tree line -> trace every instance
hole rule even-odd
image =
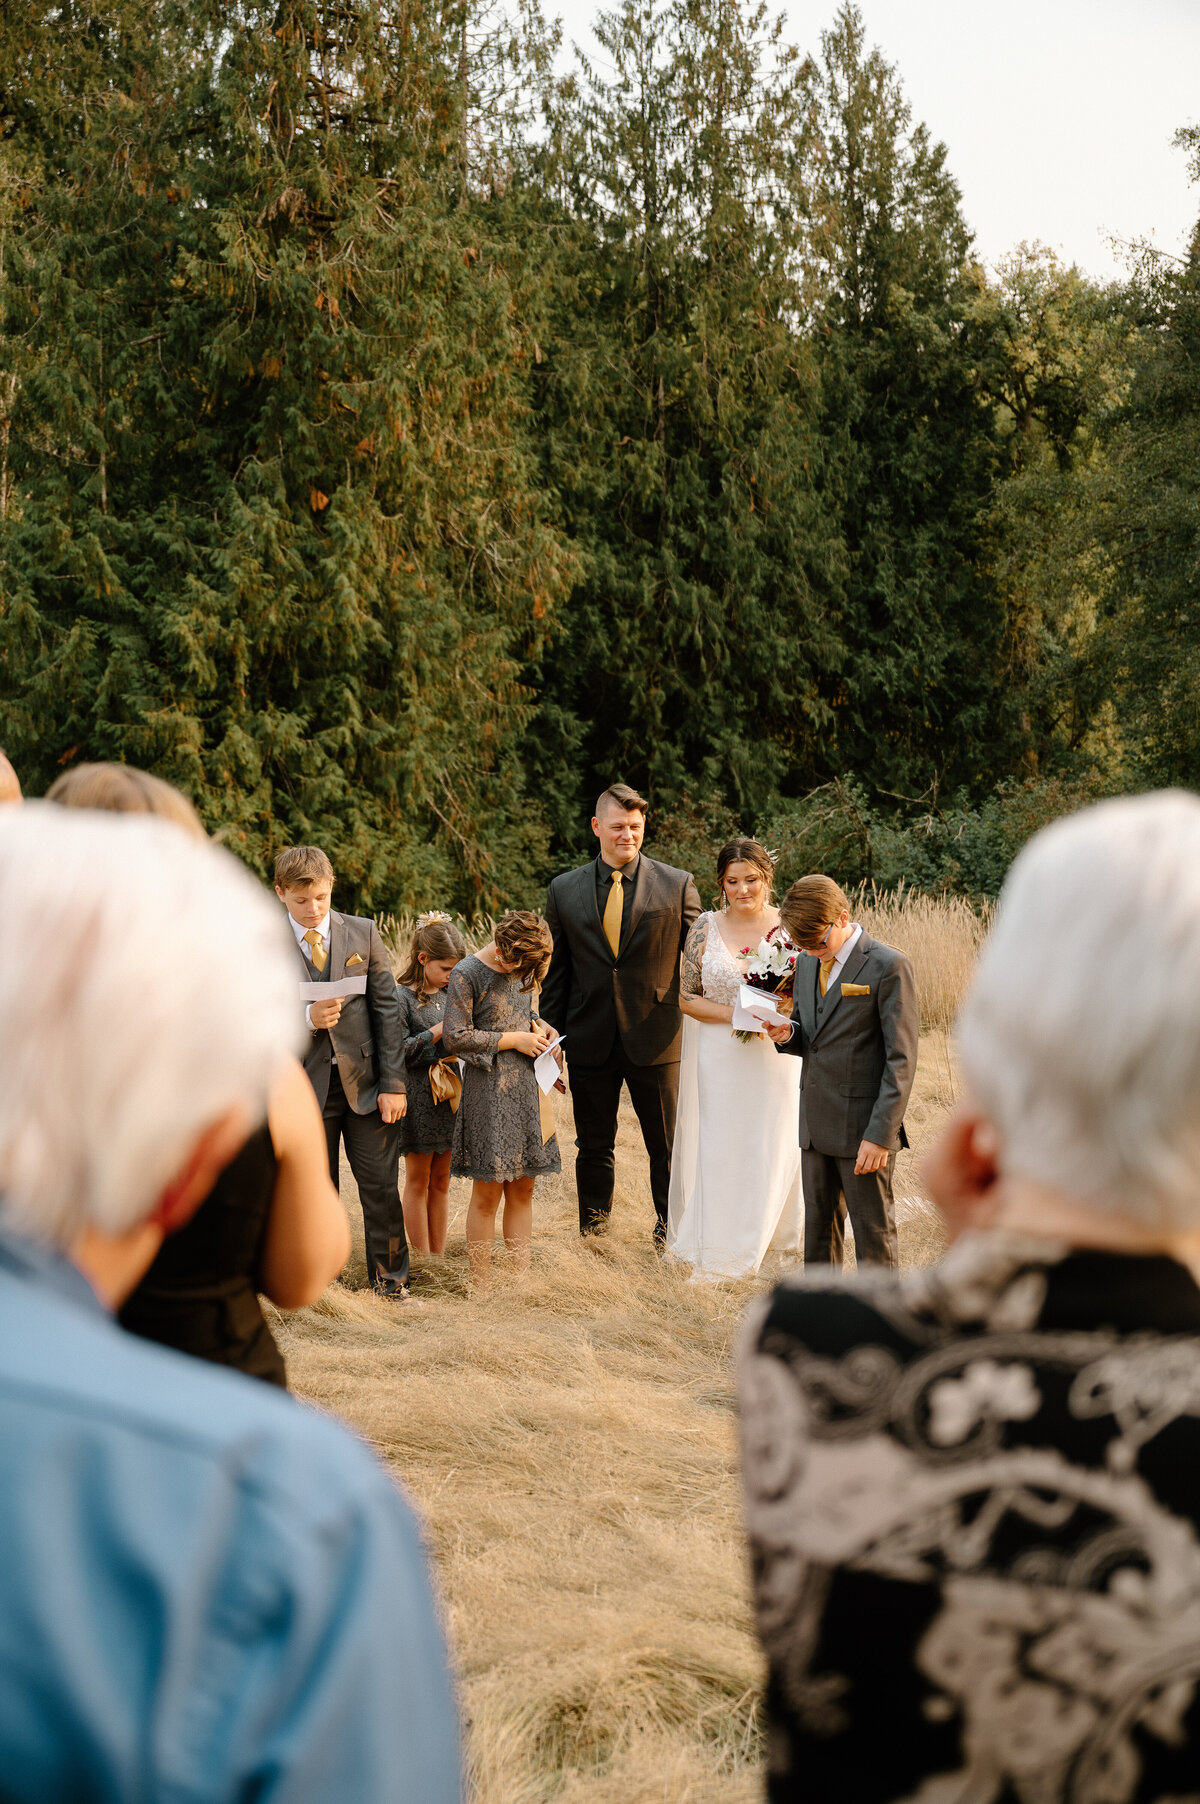
[[[682,858],[735,825],[780,846],[786,868],[827,863],[845,877],[993,895],[1014,850],[1040,821],[1095,795],[1200,778],[1200,432],[1200,239],[1182,261],[1143,254],[1125,282],[1101,287],[1034,245],[987,272],[978,261],[945,150],[911,114],[899,72],[868,44],[857,8],[844,3],[814,47],[795,46],[756,0],[624,0],[597,20],[598,57],[565,63],[534,0],[72,0],[0,14],[0,736],[34,794],[77,758],[127,758],[180,784],[241,857],[262,869],[281,843],[316,840],[335,858],[344,904],[376,910],[534,900],[552,869],[586,854],[591,798],[615,778],[651,794],[653,844]],[[1200,136],[1179,134],[1200,177]]]

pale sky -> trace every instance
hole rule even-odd
[[[1121,256],[1108,239],[1150,239],[1163,250],[1180,252],[1200,212],[1200,187],[1189,184],[1185,154],[1170,143],[1177,126],[1200,122],[1200,0],[860,0],[868,37],[898,69],[912,110],[948,148],[948,164],[962,190],[964,210],[980,255],[992,264],[1022,239],[1042,241],[1101,280],[1123,274]],[[814,53],[836,10],[836,0],[793,0],[787,8],[789,38]],[[547,0],[546,11],[562,18],[564,36],[591,50],[592,0]]]

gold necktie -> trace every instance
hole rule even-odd
[[[305,932],[304,937],[310,948],[310,958],[315,970],[319,972],[323,971],[327,963],[328,956],[323,946],[321,936],[314,928]]]
[[[836,962],[836,958],[820,961],[819,986],[821,998],[825,996],[830,975]]]
[[[619,953],[621,928],[623,911],[623,894],[622,890],[623,874],[619,869],[611,872],[611,886],[603,917],[603,930],[615,960]]]

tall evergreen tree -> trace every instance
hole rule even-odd
[[[606,67],[583,66],[562,92],[546,164],[561,209],[559,307],[535,374],[545,473],[583,566],[557,640],[539,666],[542,783],[557,794],[562,831],[578,803],[616,775],[650,786],[659,802],[716,790],[753,813],[787,770],[810,768],[829,714],[821,683],[841,649],[828,621],[840,574],[839,546],[816,501],[815,471],[822,453],[812,426],[813,381],[807,351],[794,330],[797,306],[792,161],[803,126],[801,69],[760,7],[734,0],[627,0],[597,26]],[[565,752],[575,760],[566,784],[558,776]]]
[[[1200,787],[1200,498],[1200,224],[1182,262],[1152,257],[1137,288],[1141,316],[1131,392],[1110,439],[1105,481],[1097,486],[1093,516],[1098,541],[1108,559],[1107,624],[1118,664],[1119,709],[1135,771],[1145,782]],[[1192,153],[1194,176],[1200,181],[1200,129],[1179,134]]]
[[[1120,289],[1099,287],[1040,247],[1023,245],[997,267],[996,279],[981,287],[977,301],[980,386],[995,404],[1005,476],[994,491],[987,557],[1005,611],[1005,625],[992,678],[1002,705],[991,757],[997,774],[1094,771],[1107,782],[1119,781],[1124,746],[1114,707],[1119,648],[1105,604],[1112,568],[1097,528],[1111,480],[1107,441],[1127,391],[1134,334],[1129,308]]]
[[[529,883],[538,848],[538,813],[523,796],[517,749],[528,704],[517,676],[561,587],[563,563],[518,442],[522,345],[498,248],[480,235],[461,169],[461,14],[362,0],[243,0],[232,9],[159,4],[80,13],[113,43],[103,82],[72,62],[82,86],[63,89],[59,140],[6,255],[5,332],[30,367],[11,420],[13,501],[2,529],[0,647],[13,753],[44,780],[75,756],[126,757],[181,782],[250,862],[261,865],[280,841],[317,838],[328,846],[352,896],[373,907],[448,898],[487,906]],[[9,142],[20,151],[37,128],[10,110]]]
[[[997,467],[993,408],[976,386],[972,304],[979,275],[970,267],[970,239],[944,149],[912,116],[896,71],[867,42],[858,7],[842,4],[813,73],[802,188],[808,210],[807,281],[821,382],[828,499],[840,523],[848,564],[841,629],[848,657],[827,695],[834,719],[826,744],[831,773],[854,771],[879,790],[913,794],[982,777],[994,723],[989,671],[1004,617],[983,559],[985,512]]]

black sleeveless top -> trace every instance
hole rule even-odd
[[[182,1231],[167,1237],[149,1270],[118,1313],[122,1326],[139,1336],[236,1369],[286,1388],[286,1366],[258,1302],[259,1269],[278,1167],[267,1126],[251,1136]]]

